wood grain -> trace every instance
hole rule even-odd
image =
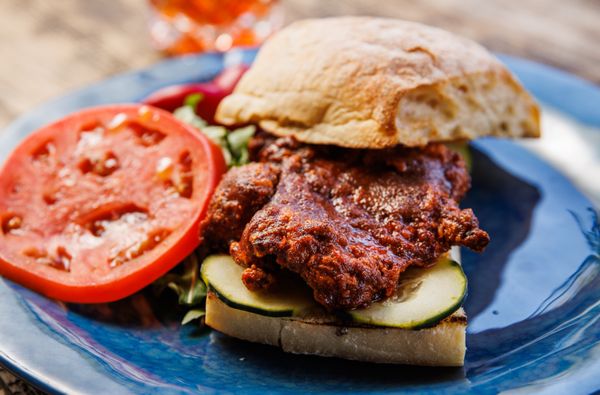
[[[148,39],[146,21],[146,5],[144,0],[0,0],[0,130],[17,116],[45,101],[114,74],[147,66],[158,61],[161,57],[151,47]],[[475,39],[492,50],[520,56],[546,63],[575,73],[596,83],[600,83],[600,0],[498,0],[492,1],[470,0],[338,0],[334,1],[312,0],[283,0],[288,21],[309,17],[341,15],[372,15],[400,18],[428,23]],[[10,392],[34,393],[32,389],[0,368],[0,382],[10,382]],[[0,395],[5,391],[0,384]]]

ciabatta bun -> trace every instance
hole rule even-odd
[[[215,118],[225,125],[254,123],[270,133],[280,136],[291,135],[303,142],[315,144],[330,144],[354,148],[383,148],[397,145],[422,146],[430,142],[442,142],[486,136],[517,137],[539,137],[539,108],[512,74],[492,55],[480,45],[442,30],[407,21],[366,17],[343,17],[299,21],[280,31],[264,44],[251,68],[237,86],[233,94],[222,100]]]
[[[206,301],[206,324],[216,330],[230,336],[244,340],[276,346],[289,353],[325,356],[379,363],[387,363],[432,366],[463,366],[466,348],[465,343],[466,317],[462,308],[431,328],[415,330],[343,324],[333,316],[271,317],[232,308],[220,300],[217,295],[209,291]]]

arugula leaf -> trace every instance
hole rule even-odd
[[[248,144],[250,139],[254,136],[256,129],[254,125],[250,125],[245,127],[237,129],[227,134],[227,139],[229,144],[229,148],[232,154],[235,159],[234,165],[237,166],[243,165],[248,163],[249,159]]]
[[[175,272],[171,272],[160,278],[154,284],[156,292],[160,294],[167,288],[172,290],[177,294],[179,304],[187,306],[196,306],[202,304],[205,300],[207,291],[206,286],[200,276],[199,270],[200,266],[196,255],[194,252],[184,260],[182,265],[183,273],[179,274]]]
[[[195,320],[200,319],[205,316],[205,311],[201,309],[195,309],[188,311],[182,320],[181,325],[185,325]]]
[[[184,100],[184,106],[191,107],[195,110],[200,102],[204,99],[204,95],[201,91],[197,93],[191,94],[187,96]]]

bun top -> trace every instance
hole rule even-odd
[[[539,107],[511,73],[489,52],[474,42],[439,29],[407,21],[366,17],[343,17],[306,20],[294,23],[276,34],[264,44],[251,68],[244,76],[233,93],[221,102],[216,115],[217,120],[227,125],[255,123],[268,132],[279,136],[292,135],[300,141],[315,144],[328,144],[356,148],[382,148],[396,145],[421,146],[431,142],[440,142],[488,136],[517,137],[539,137]]]

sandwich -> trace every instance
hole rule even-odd
[[[461,307],[468,285],[455,250],[460,246],[482,252],[490,240],[471,209],[458,207],[470,186],[465,143],[477,137],[539,137],[539,107],[511,73],[496,58],[478,44],[439,29],[412,22],[366,17],[344,17],[298,21],[271,37],[260,50],[255,61],[234,90],[219,105],[215,118],[224,125],[255,125],[260,131],[249,141],[250,164],[231,168],[220,181],[201,226],[201,248],[206,257],[200,273],[208,286],[205,321],[208,326],[233,337],[280,347],[285,352],[335,357],[372,362],[440,366],[460,366],[464,364],[467,316]]]

